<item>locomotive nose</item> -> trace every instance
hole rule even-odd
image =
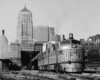
[[[69,39],[73,39],[73,33],[70,33],[69,35]]]

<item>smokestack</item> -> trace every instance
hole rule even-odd
[[[2,30],[2,35],[4,35],[4,30]]]
[[[69,39],[73,39],[73,33],[70,33],[69,35]]]
[[[65,35],[63,35],[63,40],[67,40],[65,38]]]

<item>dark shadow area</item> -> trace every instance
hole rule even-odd
[[[100,67],[100,52],[99,54],[98,50],[93,50],[89,51],[89,52],[87,56],[87,61],[85,61],[85,66],[89,68],[94,68],[92,69],[99,67]]]
[[[21,51],[21,60],[22,66],[25,66],[29,64],[30,60],[30,59],[29,55],[27,51]]]
[[[17,65],[17,64],[11,62],[10,64],[9,62],[9,66],[8,69],[11,70],[21,70],[22,67]]]
[[[32,65],[34,68],[34,70],[38,70],[38,59],[34,59],[36,60],[32,61]],[[32,59],[37,55],[39,55],[37,54],[41,51],[34,51],[34,54],[32,55]]]
[[[3,60],[0,59],[2,62],[2,70],[21,70],[22,67],[17,65],[18,64],[13,63],[10,59],[1,59]]]
[[[31,62],[31,60],[40,52],[38,51],[30,51],[32,52],[26,51],[21,51],[21,62],[23,67],[26,67],[26,69],[30,70],[34,64],[34,69],[38,69],[38,60],[36,59],[35,61]]]
[[[34,70],[38,70],[38,59],[36,59],[32,62],[32,66],[34,67]]]
[[[0,59],[0,60],[2,63],[2,70],[8,70],[9,68],[9,63],[11,63],[10,59]]]
[[[2,70],[9,70],[9,63],[2,62]]]
[[[98,50],[92,50],[88,53],[87,60],[88,58],[88,63],[90,63],[91,64],[100,62],[100,54],[99,56]]]
[[[32,58],[33,58],[41,51],[33,51],[34,54],[32,54]]]

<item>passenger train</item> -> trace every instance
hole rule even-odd
[[[42,48],[47,49],[42,53],[38,54],[38,66],[40,70],[50,70],[60,72],[71,72],[71,73],[73,72],[78,73],[76,72],[81,73],[83,70],[85,65],[84,60],[84,49],[82,45],[81,46],[80,41],[76,40],[73,38],[73,34],[71,32],[69,35],[69,39],[65,39],[65,36],[63,36],[63,40],[61,41],[53,42],[49,42],[43,45],[45,46]]]

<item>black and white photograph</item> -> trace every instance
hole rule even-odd
[[[100,80],[100,0],[0,0],[0,80]]]

